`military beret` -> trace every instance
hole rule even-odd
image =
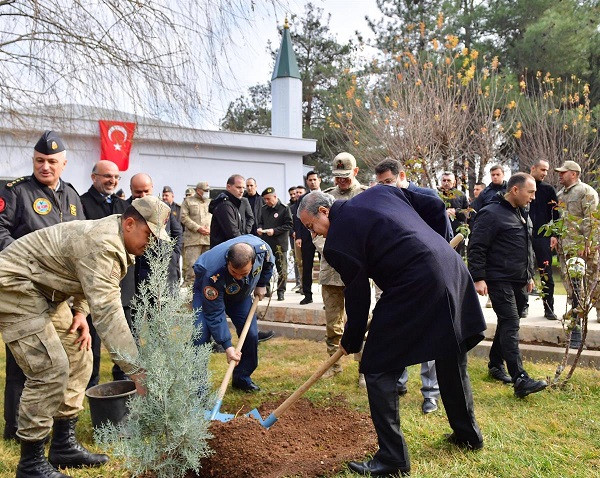
[[[43,154],[48,155],[54,154],[62,152],[66,149],[62,140],[56,132],[50,130],[46,130],[40,138],[34,147],[34,150],[38,152]]]
[[[168,192],[173,193],[173,191],[171,187],[169,186],[164,186],[162,191],[163,193],[167,193]]]
[[[275,189],[272,187],[267,187],[261,194],[261,196],[264,196],[270,194],[275,194]]]

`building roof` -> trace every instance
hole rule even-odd
[[[288,77],[301,79],[296,58],[295,53],[292,47],[291,37],[289,31],[289,25],[286,18],[284,25],[281,45],[277,57],[273,74],[271,80]]]

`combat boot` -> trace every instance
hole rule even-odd
[[[16,474],[16,478],[72,478],[67,475],[65,475],[56,470],[47,460],[45,456],[45,444],[47,439],[37,441],[21,441],[21,455]]]
[[[99,466],[109,461],[109,457],[104,454],[99,454],[91,453],[78,442],[75,436],[75,430],[77,418],[69,419],[54,419],[53,434],[49,452],[49,460],[51,464],[57,467],[67,467]]]

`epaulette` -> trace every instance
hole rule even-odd
[[[31,178],[31,176],[27,176],[23,177],[17,178],[13,180],[6,184],[6,188],[11,188],[19,184],[28,182]]]
[[[264,242],[260,244],[256,244],[254,247],[255,251],[257,254],[266,252],[267,250],[268,252],[268,246]]]
[[[334,190],[337,186],[333,186],[333,187],[328,188],[322,192],[326,193],[329,193]]]
[[[365,190],[369,189],[369,186],[363,185],[362,184],[358,186],[360,186],[360,189]]]
[[[69,187],[74,190],[76,194],[79,195],[78,191],[76,190],[72,184],[65,181],[63,181],[64,185]]]

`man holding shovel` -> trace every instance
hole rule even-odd
[[[461,258],[433,228],[437,217],[444,212],[444,204],[438,200],[397,188],[376,186],[348,201],[334,201],[332,196],[318,192],[309,193],[299,207],[298,215],[305,226],[314,233],[325,237],[324,254],[327,260],[340,274],[345,286],[347,323],[339,346],[347,353],[359,352],[363,342],[368,320],[371,297],[369,277],[384,291],[373,312],[368,337],[365,343],[360,369],[365,376],[372,419],[378,437],[379,449],[371,461],[351,462],[348,467],[361,475],[386,476],[410,473],[410,463],[406,444],[400,428],[396,384],[406,366],[435,359],[440,392],[453,433],[446,437],[449,442],[468,449],[480,449],[483,445],[483,439],[475,418],[472,393],[467,370],[467,351],[481,341],[486,326],[473,283]]]
[[[193,289],[193,308],[197,311],[196,326],[201,328],[201,335],[196,345],[206,344],[211,337],[225,349],[228,363],[233,360],[239,363],[234,370],[232,387],[248,392],[253,392],[261,390],[250,377],[258,364],[258,329],[256,315],[253,318],[240,354],[232,345],[231,336],[225,315],[230,317],[239,336],[252,306],[251,294],[263,298],[275,264],[272,251],[267,243],[254,235],[244,235],[223,242],[201,255],[193,266],[196,276]]]

